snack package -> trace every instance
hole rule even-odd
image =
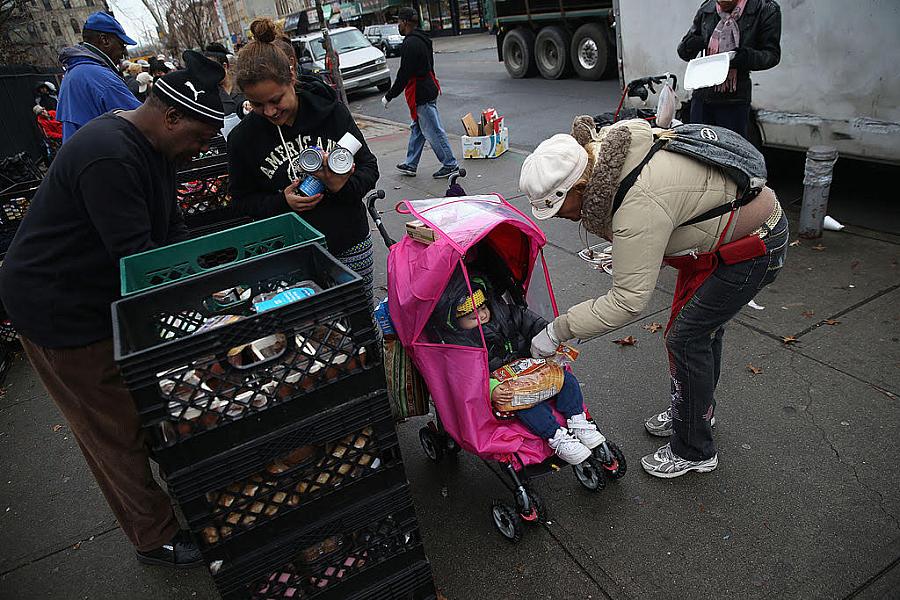
[[[525,409],[544,401],[558,394],[564,384],[564,372],[561,366],[554,360],[524,358],[508,364],[492,372],[491,377],[513,388],[513,400],[508,403],[494,403],[494,408],[501,412],[507,412]]]

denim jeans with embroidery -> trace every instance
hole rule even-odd
[[[710,421],[715,411],[715,392],[721,369],[724,326],[764,287],[774,281],[784,264],[789,236],[787,217],[783,216],[763,240],[767,250],[766,254],[757,258],[730,265],[721,262],[679,313],[666,338],[672,377],[671,400],[673,423],[672,450],[679,458],[695,461],[712,458],[717,452],[713,439]]]

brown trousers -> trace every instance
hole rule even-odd
[[[168,496],[153,479],[148,459],[148,453],[134,401],[121,378],[113,359],[113,339],[106,339],[85,347],[56,349],[42,347],[23,337],[21,341],[27,356],[51,397],[68,423],[91,471],[125,534],[139,551],[151,550],[169,542],[179,530]]]

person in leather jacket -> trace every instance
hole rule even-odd
[[[726,81],[717,86],[695,90],[692,95],[690,122],[723,126],[747,137],[752,94],[750,72],[770,69],[779,64],[781,56],[780,40],[781,34],[781,10],[776,0],[706,0],[698,9],[691,27],[677,48],[678,56],[685,61],[690,61],[703,51],[708,55],[731,51],[735,52]]]

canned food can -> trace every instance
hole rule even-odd
[[[298,187],[298,191],[308,197],[323,193],[325,188],[323,183],[318,179],[312,176],[307,176]]]
[[[308,173],[312,173],[321,169],[324,161],[324,157],[322,149],[315,147],[310,147],[303,150],[296,159],[295,168],[298,172],[301,171]]]
[[[328,160],[328,166],[331,171],[336,174],[342,175],[350,172],[353,166],[354,160],[353,154],[348,149],[341,147],[336,147],[329,153]]]

